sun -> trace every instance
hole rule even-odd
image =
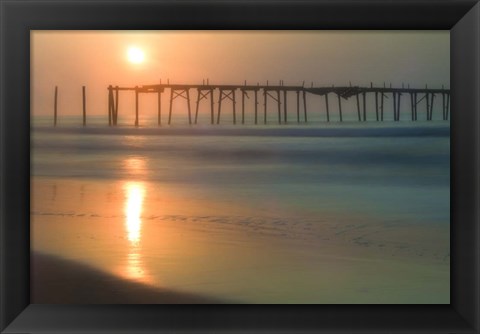
[[[145,57],[143,50],[137,47],[129,47],[127,55],[128,55],[128,59],[131,63],[138,64],[142,63],[144,61]]]

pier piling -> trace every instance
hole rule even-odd
[[[135,87],[135,126],[138,127],[139,125],[139,94],[138,87]]]
[[[366,92],[363,92],[363,119],[364,123],[366,120]]]
[[[445,94],[447,95],[446,108],[446,120],[450,119],[449,118],[449,111],[450,99],[450,95],[449,93]]]
[[[415,120],[414,115],[414,93],[410,93],[409,96],[410,96],[411,110],[411,121],[414,121]]]
[[[243,89],[242,92],[242,101],[241,99],[242,107],[242,124],[245,124],[245,95],[246,93]]]
[[[108,118],[109,126],[112,126],[113,108],[113,92],[111,84],[108,88]]]
[[[307,111],[306,96],[306,92],[304,89],[303,94],[303,98],[304,114],[304,121],[307,122]]]
[[[233,123],[235,126],[236,122],[236,97],[235,90],[232,90],[231,92],[232,96],[232,100],[233,106],[232,105],[233,113]]]
[[[278,121],[280,125],[281,123],[281,105],[280,94],[280,90],[277,90],[277,98],[278,114]]]
[[[223,101],[222,96],[223,92],[221,89],[219,96],[218,106],[217,119],[217,124],[219,124],[220,120],[221,111],[222,99]]]
[[[254,103],[255,101],[254,110],[255,108],[254,113],[255,113],[254,118],[255,125],[259,124],[258,123],[258,91],[256,90],[254,90]]]
[[[211,123],[213,126],[214,122],[214,100],[213,89],[210,89],[210,94],[211,110]],[[207,85],[208,83],[208,78],[207,80]]]
[[[267,93],[264,89],[264,124],[267,124]],[[268,85],[268,80],[267,82],[267,87]]]
[[[233,122],[233,124],[236,124],[236,106],[235,108],[236,100],[235,89],[231,88],[220,88],[219,98],[219,102],[217,118],[217,124],[219,124],[220,120],[222,102],[223,100],[229,98],[232,102]]]
[[[423,88],[412,88],[404,83],[401,88],[387,87],[384,82],[383,87],[374,87],[372,82],[368,87],[350,86],[325,86],[321,87],[307,86],[287,86],[282,79],[278,85],[260,85],[248,85],[245,80],[242,85],[210,85],[208,80],[204,79],[201,84],[170,84],[169,79],[166,84],[147,85],[130,87],[108,86],[108,126],[116,126],[118,121],[119,91],[133,91],[135,95],[135,126],[139,126],[139,93],[155,93],[157,97],[157,122],[160,127],[162,123],[162,94],[165,89],[170,89],[168,124],[172,124],[173,101],[178,97],[184,98],[187,102],[188,124],[198,124],[199,106],[202,100],[210,98],[210,124],[220,124],[223,100],[228,99],[232,101],[232,112],[233,124],[237,125],[236,106],[236,91],[241,90],[241,124],[245,124],[245,113],[249,111],[246,105],[245,98],[249,98],[248,92],[253,91],[255,100],[254,105],[254,122],[258,125],[258,91],[262,91],[264,100],[263,117],[263,123],[267,125],[268,99],[276,101],[278,124],[288,124],[288,92],[296,92],[296,103],[297,123],[300,123],[300,99],[303,99],[303,114],[304,122],[308,122],[307,93],[325,97],[326,121],[330,123],[330,117],[328,95],[332,93],[337,95],[339,115],[339,121],[343,122],[343,112],[342,99],[348,100],[354,97],[356,104],[356,118],[361,122],[367,122],[367,96],[374,95],[375,99],[375,122],[384,121],[384,100],[389,98],[391,93],[393,101],[393,121],[401,121],[401,99],[403,94],[409,94],[411,114],[408,118],[412,121],[418,121],[418,106],[424,98],[426,105],[426,120],[431,121],[435,107],[435,99],[438,93],[442,95],[441,107],[442,111],[442,120],[448,120],[449,116],[450,96],[450,90],[443,87],[439,89]],[[86,86],[82,86],[82,124],[86,127]],[[197,89],[197,95],[194,120],[192,120],[192,113],[190,99],[190,89]],[[54,126],[57,126],[58,106],[58,87],[55,85],[54,106]],[[219,93],[218,102],[218,109],[215,123],[214,94],[217,89]],[[322,107],[319,112],[321,118]],[[420,93],[422,98],[417,98]]]
[[[359,123],[362,119],[361,118],[360,104],[359,97],[359,93],[358,94],[357,92],[356,97],[357,110],[358,118]]]
[[[210,95],[210,106],[211,124],[214,124],[214,103],[213,98],[214,100],[213,93],[213,89],[209,87],[208,88],[198,87],[197,90],[197,99],[196,104],[195,117],[194,124],[197,124],[198,122],[199,105],[200,103],[203,99],[207,100]]]
[[[339,111],[340,122],[343,122],[342,107],[341,101],[341,97],[340,94],[337,94],[338,99]]]
[[[396,100],[397,98],[397,94],[394,92],[392,93],[393,97],[393,113],[394,121],[397,121],[397,104]]]
[[[417,94],[416,92],[412,92],[412,98],[413,116],[413,120],[416,121],[417,121],[417,107],[418,103]]]
[[[173,89],[171,89],[170,91],[170,95],[169,112],[168,125],[172,124],[171,123],[172,112],[173,96]],[[168,83],[168,80],[167,81]]]
[[[397,121],[401,120],[400,119],[400,117],[401,99],[402,93],[398,93],[397,100]]]
[[[297,123],[300,123],[300,99],[299,94],[300,96],[300,91],[297,90],[296,93],[296,98],[297,96],[296,102],[297,110],[296,108],[297,114]]]
[[[157,112],[158,116],[157,123],[160,127],[162,123],[161,118],[162,111],[161,98],[161,91],[159,88],[157,95]]]
[[[115,91],[115,99],[114,116],[114,122],[113,122],[115,126],[117,125],[118,121],[118,114],[119,96],[119,88],[120,87],[116,86]]]
[[[442,119],[445,120],[446,118],[445,100],[445,93],[442,93]]]
[[[433,109],[435,94],[433,93],[431,95],[430,108],[429,115],[431,121],[433,118]]]
[[[384,101],[385,95],[382,91],[381,96],[381,107],[380,105],[381,111],[381,120],[383,123],[384,119]]]
[[[190,100],[189,89],[186,89],[187,100],[188,114],[189,125],[193,124],[192,123],[191,116],[191,107]]]
[[[427,93],[425,94],[425,98],[427,106],[427,121],[431,120],[430,119],[430,95],[431,94]]]
[[[330,122],[329,109],[328,94],[328,93],[325,94],[325,98],[326,110],[327,122]]]

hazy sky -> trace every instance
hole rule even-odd
[[[315,85],[369,85],[371,81],[376,85],[390,84],[401,87],[402,82],[413,87],[442,87],[449,87],[450,73],[450,37],[448,31],[265,31],[258,32],[230,31],[137,31],[133,32],[111,31],[34,31],[31,35],[32,112],[37,115],[51,115],[53,106],[53,92],[56,84],[59,88],[59,112],[63,115],[81,113],[81,85],[87,86],[88,114],[107,114],[107,85],[131,86],[164,82],[169,79],[171,83],[201,83],[203,79],[210,78],[210,83],[241,84],[245,80],[252,84],[269,82],[275,85],[281,78],[286,85],[301,85],[303,80],[309,86],[313,81]],[[134,64],[128,60],[127,52],[132,45],[144,51],[145,59],[141,64]],[[144,113],[155,114],[154,100],[146,97],[143,105]],[[131,104],[131,97],[125,97],[125,104]]]

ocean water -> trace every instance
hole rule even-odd
[[[32,124],[32,248],[38,250],[85,262],[128,279],[138,280],[144,283],[248,303],[449,303],[450,126],[448,122],[320,123],[283,125],[155,126],[154,120],[144,121],[138,129],[127,124],[112,129],[94,121],[84,129],[75,118],[53,129],[48,119],[36,118]]]

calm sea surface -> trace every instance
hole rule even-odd
[[[108,128],[95,119],[84,129],[73,117],[54,129],[48,119],[36,118],[32,128],[32,245],[34,249],[87,263],[126,279],[240,302],[361,303],[416,302],[449,303],[449,294],[450,130],[447,122],[349,123],[253,126],[154,126],[152,121],[142,121],[146,126],[135,128],[125,125],[115,128]]]

